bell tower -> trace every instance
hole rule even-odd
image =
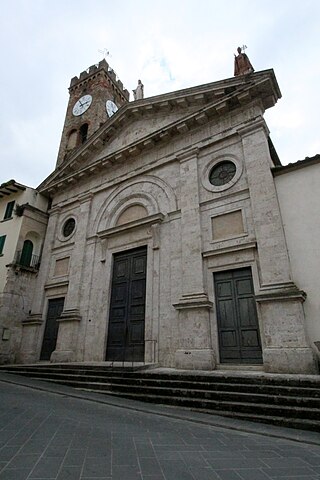
[[[99,64],[91,66],[77,77],[73,77],[70,84],[69,91],[70,96],[66,114],[56,166],[57,167],[62,164],[72,150],[82,144],[111,116],[124,104],[129,101],[129,94],[128,90],[124,89],[122,82],[117,78],[115,73],[108,64],[104,58]]]

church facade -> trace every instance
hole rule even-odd
[[[56,169],[38,188],[39,193],[52,199],[41,264],[30,312],[23,322],[22,339],[17,361],[28,363],[43,360],[57,362],[132,362],[187,369],[211,370],[217,368],[260,368],[267,372],[290,373],[316,373],[315,356],[307,330],[303,304],[306,294],[296,284],[292,274],[273,171],[280,164],[272,144],[264,117],[265,110],[274,106],[281,95],[273,70],[266,70],[153,97],[129,101],[129,94],[104,60],[71,80],[70,95]]]

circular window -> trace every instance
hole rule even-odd
[[[213,166],[211,170],[209,176],[209,180],[212,185],[216,186],[220,186],[224,185],[228,183],[232,180],[236,173],[236,166],[233,162],[229,161],[223,161]]]
[[[64,224],[62,231],[64,237],[66,237],[70,236],[73,232],[75,228],[75,219],[73,218],[69,218]]]

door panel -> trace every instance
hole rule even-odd
[[[220,359],[222,363],[262,363],[262,354],[260,337],[252,279],[251,268],[245,268],[214,274],[214,278],[216,299],[220,354]]]
[[[145,304],[147,246],[137,249],[114,255],[114,261],[109,323],[106,360],[113,361],[144,361]]]
[[[50,360],[51,354],[55,349],[57,340],[59,324],[57,320],[60,316],[63,310],[64,302],[64,298],[55,299],[49,300],[48,304],[48,308],[46,322],[41,352],[40,356],[40,360]]]

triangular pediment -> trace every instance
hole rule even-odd
[[[53,193],[56,189],[72,183],[72,179],[78,178],[95,173],[97,169],[141,152],[177,135],[183,134],[207,122],[214,116],[221,116],[230,110],[250,102],[253,98],[259,98],[265,109],[273,106],[281,95],[273,70],[267,70],[244,76],[240,76],[217,82],[131,102],[121,107],[116,114],[105,122],[81,147],[70,153],[68,158],[37,188],[42,192]]]

